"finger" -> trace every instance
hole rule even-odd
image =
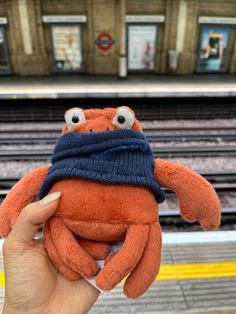
[[[49,217],[53,215],[58,205],[61,192],[56,192],[48,195],[40,201],[32,203],[28,205],[23,209],[16,222],[12,230],[9,235],[8,240],[14,240],[15,243],[26,243],[31,241],[34,237],[41,223],[45,222]]]

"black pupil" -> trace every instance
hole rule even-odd
[[[122,116],[118,116],[118,122],[122,124],[125,122],[125,118]]]
[[[78,123],[79,121],[79,117],[77,116],[73,116],[72,119],[73,124],[74,123]]]

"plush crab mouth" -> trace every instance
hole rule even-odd
[[[98,222],[90,222],[76,221],[68,219],[64,219],[64,222],[67,227],[73,232],[76,237],[80,237],[91,240],[100,241],[115,241],[124,240],[128,225],[126,224],[114,224]]]

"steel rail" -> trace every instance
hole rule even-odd
[[[194,225],[200,227],[198,222],[191,223],[187,222],[181,217],[180,210],[176,209],[172,209],[168,210],[161,210],[159,213],[159,221],[162,227],[171,227],[169,228],[175,227],[179,228],[180,227],[185,227],[185,228],[190,230],[192,229]],[[232,225],[234,230],[235,229],[236,221],[236,208],[222,208],[221,213],[221,223],[220,228],[226,226],[227,228]]]
[[[217,191],[236,191],[236,172],[229,172],[224,171],[220,172],[204,172],[200,173],[205,179],[212,183],[212,184]],[[16,182],[20,180],[21,177],[0,177],[0,189],[4,189],[5,191],[13,186]],[[164,190],[168,193],[173,193],[173,192],[167,189]]]
[[[236,184],[218,185],[213,184],[213,186],[217,192],[225,192],[232,191],[236,192]],[[0,198],[1,196],[5,197],[8,194],[10,190],[8,189],[4,189],[0,190]],[[168,190],[164,189],[164,190],[167,194],[171,193],[172,194],[175,192]]]
[[[159,220],[162,226],[171,226],[176,225],[174,226],[190,225],[187,227],[191,228],[191,224],[188,223],[184,221],[181,217],[180,210],[178,209],[168,209],[166,210],[160,210],[159,213]],[[221,219],[221,225],[229,224],[230,225],[236,224],[236,208],[222,208],[221,213],[222,218]],[[9,191],[10,190],[0,190],[0,201],[2,201],[6,196]]]
[[[203,156],[207,157],[212,156],[236,156],[236,146],[204,146],[202,147],[166,147],[154,148],[153,151],[155,157],[171,157],[186,156],[190,156],[194,157],[199,156]]]
[[[175,209],[169,209],[167,210],[160,210],[159,215],[159,216],[164,217],[176,217],[180,216],[179,210]],[[7,184],[4,188],[4,183],[2,186],[2,182],[4,182],[4,180],[2,177],[0,180],[0,199],[5,197],[9,192],[10,190],[8,189],[12,186],[7,186]],[[221,211],[222,214],[227,215],[236,215],[236,208],[223,208]],[[12,185],[18,181],[16,178],[11,178],[11,179],[6,180],[7,183],[11,182]],[[164,191],[173,193],[172,191],[166,190]],[[236,191],[236,187],[234,184],[234,191]],[[15,179],[16,181],[14,181]],[[217,188],[216,189],[217,191]]]
[[[236,131],[236,127],[234,126],[195,126],[171,127],[160,127],[153,125],[149,126],[145,126],[144,129],[143,127],[144,131],[230,131]]]
[[[204,172],[206,173],[201,173],[205,178],[213,182],[218,182],[213,184],[214,189],[215,188],[217,192],[221,192],[236,191],[236,172],[222,172],[210,173]],[[170,209],[166,210],[160,210],[159,214],[159,218],[160,222],[163,227],[174,227],[172,226],[183,227],[189,229],[193,226],[193,224],[189,224],[184,221],[181,217],[179,209]],[[0,202],[4,199],[12,186],[21,178],[19,177],[0,177]],[[222,214],[221,225],[224,226],[230,225],[232,226],[236,224],[236,208],[222,208]],[[169,190],[164,191],[168,194],[173,192]]]
[[[56,137],[52,136],[54,137],[0,137],[0,144],[37,144],[41,143],[50,144],[55,144],[56,141],[59,137],[60,136]],[[235,137],[236,139],[236,136]]]
[[[223,146],[218,146],[190,147],[189,146],[185,147],[163,147],[153,148],[154,157],[162,158],[163,157],[172,157],[185,156],[183,157],[192,156],[194,157],[199,156],[207,156],[205,157],[214,156],[236,156],[236,146],[225,146],[221,145]],[[31,151],[21,150],[0,150],[0,160],[49,160],[52,154],[52,150],[35,150]]]
[[[179,217],[180,215],[180,213],[178,209],[169,209],[167,210],[160,210],[159,215],[159,216],[166,217]],[[224,216],[231,215],[236,215],[236,208],[232,208],[228,207],[229,208],[222,208],[221,211],[222,215],[226,215]]]
[[[143,129],[145,131],[176,131],[226,131],[236,131],[236,127],[232,126],[213,126],[215,127],[207,126],[195,126],[175,127],[161,127],[153,125],[151,126],[144,126]],[[5,130],[7,129],[0,130],[0,134],[15,134],[36,133],[36,134],[40,133],[44,134],[45,133],[51,134],[52,133],[56,133],[60,134],[61,133],[61,129],[57,129],[53,128],[55,129],[43,129],[39,130],[37,129],[33,129]],[[63,126],[63,121],[62,124]]]
[[[3,134],[29,134],[46,134],[44,133],[50,134],[54,133],[59,134],[61,133],[61,130],[59,129],[23,129],[15,130],[17,129],[12,130],[2,129],[4,130],[0,130],[0,135]]]
[[[236,178],[236,170],[235,172],[231,171],[219,171],[217,172],[200,172],[201,175],[211,182],[217,182],[221,181],[226,182],[234,180],[235,182]],[[11,177],[0,177],[0,186],[3,184],[8,183],[6,184],[13,183],[14,183],[20,179],[22,177],[17,176],[13,176]]]
[[[235,141],[236,139],[236,133],[232,133],[228,134],[227,133],[221,134],[170,134],[172,135],[167,134],[163,135],[164,134],[145,134],[149,142],[156,142],[156,143],[160,142],[179,141],[183,142],[202,141],[208,141],[208,142],[212,141],[216,142],[223,141]]]
[[[145,134],[149,142],[154,142],[159,143],[157,142],[179,141],[212,141],[219,142],[220,140],[225,141],[236,141],[236,133],[226,133],[222,134],[173,134],[169,135],[157,134]],[[0,137],[0,144],[36,144],[41,143],[50,144],[54,144],[59,137],[60,136],[37,137],[34,136],[30,137]]]

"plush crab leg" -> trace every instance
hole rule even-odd
[[[91,256],[96,260],[101,260],[105,259],[108,255],[111,249],[111,244],[110,244],[106,242],[99,242],[80,238],[77,240],[80,246]]]
[[[53,241],[52,238],[50,227],[48,222],[45,223],[44,232],[44,241],[46,250],[51,260],[58,271],[63,274],[64,277],[69,280],[79,280],[81,277],[81,275],[73,270],[72,268],[63,262]]]
[[[208,181],[195,172],[179,164],[159,159],[155,161],[155,176],[160,185],[174,191],[178,195],[179,199],[181,214],[185,220],[190,222],[199,221],[202,227],[207,230],[212,230],[218,227],[220,223],[221,214],[220,213],[220,208],[221,208],[219,199],[214,189]]]
[[[97,286],[103,290],[110,290],[114,288],[124,277],[130,273],[139,261],[145,249],[146,244],[148,239],[149,229],[148,225],[130,225],[128,228],[125,240],[121,248],[112,258],[108,260],[104,267],[98,274],[96,278],[96,282]]]
[[[77,272],[72,269],[69,265],[65,264],[60,256],[52,238],[50,226],[48,222],[45,223],[44,232],[44,237],[45,247],[48,254],[48,255],[58,271],[62,273],[65,278],[71,280],[77,280],[81,278],[81,275]],[[78,241],[80,246],[90,255],[95,259],[105,259],[109,253],[109,251],[110,245],[106,243],[101,242],[94,242],[87,240],[83,239],[79,239]]]
[[[0,233],[3,237],[7,236],[15,222],[18,216],[23,208],[30,203],[35,200],[37,194],[48,172],[48,167],[40,167],[21,178],[14,186],[8,194],[2,204],[0,208]]]
[[[124,287],[124,293],[130,298],[136,298],[142,295],[149,287],[155,279],[159,271],[161,259],[161,249],[162,243],[161,228],[158,222],[154,222],[150,227],[150,230],[147,244],[144,252],[140,260],[137,265],[127,278]]]
[[[58,252],[60,255],[63,262],[71,267],[75,271],[79,273],[83,277],[88,278],[93,276],[99,271],[99,267],[95,260],[79,245],[75,238],[73,233],[68,229],[60,217],[51,217],[49,220],[52,237]]]

